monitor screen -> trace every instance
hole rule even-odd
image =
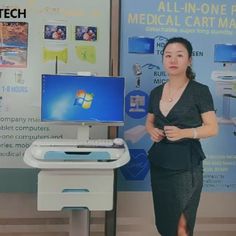
[[[215,62],[228,63],[236,63],[236,45],[230,44],[216,44],[214,48],[214,60]]]
[[[43,74],[42,77],[41,111],[41,120],[48,122],[62,122],[92,124],[99,124],[103,123],[113,125],[123,125],[124,121],[124,107],[125,85],[124,77],[112,77],[90,76],[64,75],[55,75]]]

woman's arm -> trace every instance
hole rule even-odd
[[[175,126],[165,126],[164,129],[166,136],[169,140],[174,141],[185,138],[194,138],[196,139],[205,138],[217,135],[218,131],[218,125],[216,116],[214,111],[207,111],[209,112],[202,113],[201,116],[203,121],[203,125],[199,127],[195,128],[191,128],[181,129]]]
[[[203,121],[203,125],[201,127],[195,128],[196,133],[197,131],[197,137],[195,138],[205,138],[217,135],[218,133],[218,125],[216,115],[214,111],[210,111],[208,112],[202,113],[201,116]]]
[[[155,117],[152,113],[148,113],[147,115],[145,127],[151,138],[154,142],[158,142],[164,138],[165,137],[164,132],[163,130],[159,129],[154,126]]]

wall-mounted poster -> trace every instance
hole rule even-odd
[[[89,26],[76,26],[75,29],[75,40],[90,41],[96,41],[97,39],[97,27]]]
[[[23,68],[27,67],[27,60],[28,38],[28,23],[24,22],[0,22],[0,67],[4,67]]]
[[[44,39],[53,40],[66,40],[67,36],[67,29],[66,25],[58,24],[59,25],[55,24],[48,24],[44,26]]]

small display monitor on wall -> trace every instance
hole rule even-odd
[[[236,63],[236,44],[216,44],[214,47],[214,60],[215,62],[226,63]]]
[[[124,77],[113,77],[91,76],[63,75],[55,75],[43,74],[42,77],[41,110],[41,120],[46,122],[73,123],[85,124],[86,125],[105,124],[115,126],[123,125],[124,121],[124,107],[125,85]]]

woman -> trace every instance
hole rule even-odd
[[[214,109],[212,97],[207,86],[195,81],[195,75],[191,69],[192,57],[192,46],[190,42],[183,38],[178,37],[169,39],[164,47],[163,54],[163,65],[168,76],[167,82],[151,90],[148,112],[146,120],[146,129],[154,143],[149,151],[150,170],[155,216],[157,229],[162,236],[192,236],[203,183],[202,162],[205,157],[200,144],[199,139],[216,135],[218,131],[218,127]]]

